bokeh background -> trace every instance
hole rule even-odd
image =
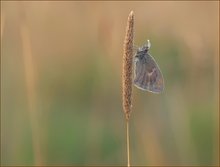
[[[130,121],[131,165],[217,165],[219,161],[219,114],[218,110],[219,58],[219,1],[175,2],[158,2],[80,2],[68,1],[64,2],[54,1],[13,2],[1,1],[1,143],[1,165],[126,165],[126,144],[125,117],[122,110],[121,85],[123,43],[128,15],[132,9],[135,15],[135,46],[142,46],[149,38],[152,44],[151,53],[161,68],[165,81],[165,89],[163,93],[158,95],[142,91],[133,87],[133,110]]]

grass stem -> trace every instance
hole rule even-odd
[[[126,133],[127,147],[127,167],[130,167],[130,147],[129,134],[129,120],[126,120]]]

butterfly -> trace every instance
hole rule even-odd
[[[153,57],[149,54],[149,50],[151,45],[149,40],[147,40],[147,44],[137,49],[137,50],[134,57],[134,85],[138,88],[142,90],[148,91],[154,93],[160,93],[163,91],[164,87],[164,81],[163,76],[161,72],[159,67]]]

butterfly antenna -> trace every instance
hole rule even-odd
[[[148,38],[147,43],[146,45],[149,50],[151,46],[150,40]]]

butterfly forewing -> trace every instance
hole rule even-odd
[[[155,93],[159,93],[163,91],[164,85],[163,77],[158,65],[151,55],[148,53],[148,49],[144,50],[138,50],[135,56],[135,69],[134,82],[135,86],[139,88],[140,89],[149,91]]]

